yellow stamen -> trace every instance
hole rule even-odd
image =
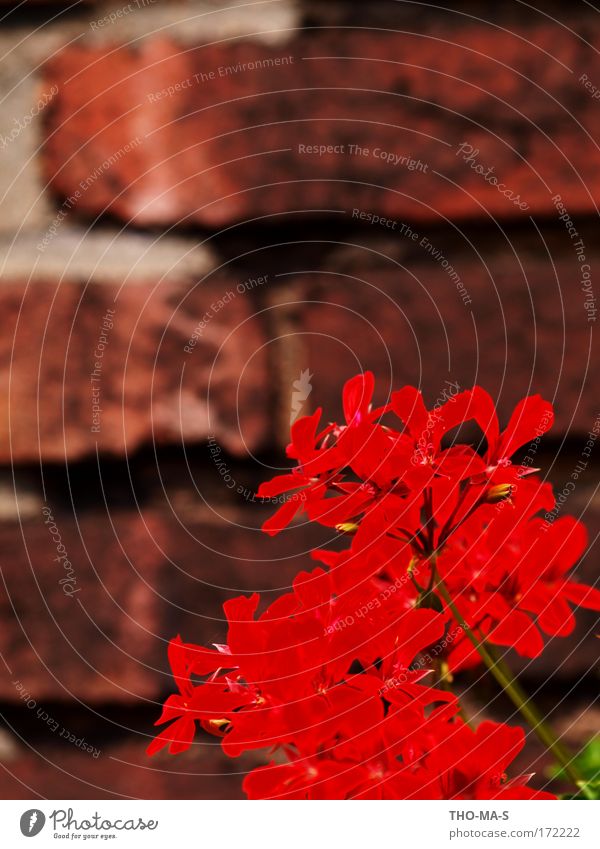
[[[486,501],[493,504],[505,500],[509,500],[512,494],[513,490],[512,484],[498,484],[490,487],[486,495]]]
[[[345,522],[339,524],[335,526],[336,531],[343,534],[352,535],[356,533],[360,525],[350,522]]]

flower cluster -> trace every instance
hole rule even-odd
[[[553,507],[552,487],[540,480],[530,462],[512,463],[516,450],[529,443],[528,458],[552,423],[552,406],[537,395],[519,402],[505,430],[501,431],[492,398],[479,387],[458,393],[428,411],[419,391],[409,386],[393,394],[385,406],[373,408],[374,377],[370,372],[350,379],[343,389],[344,423],[321,425],[321,410],[294,423],[286,455],[298,465],[259,487],[260,497],[288,496],[263,528],[271,536],[280,532],[299,514],[336,531],[351,544],[344,550],[312,552],[320,567],[298,575],[292,588],[259,613],[260,596],[234,598],[224,605],[229,627],[226,644],[205,648],[175,639],[170,642],[169,658],[178,692],[167,699],[157,725],[167,724],[148,748],[151,755],[167,745],[172,754],[189,748],[199,727],[222,738],[223,751],[232,757],[259,747],[271,750],[271,762],[247,774],[243,787],[249,798],[345,799],[365,798],[488,799],[554,798],[527,786],[529,776],[507,779],[506,769],[525,743],[522,729],[484,721],[474,730],[463,718],[458,700],[449,688],[454,671],[481,662],[481,645],[511,647],[525,657],[535,657],[543,650],[543,635],[566,636],[575,626],[570,604],[600,610],[600,592],[570,579],[570,570],[587,545],[584,526],[567,516],[548,526],[538,514]],[[475,425],[482,441],[474,447],[457,442],[464,430]]]

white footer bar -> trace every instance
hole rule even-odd
[[[502,849],[506,847],[571,847],[575,849],[599,849],[598,831],[599,802],[568,801],[552,802],[446,802],[424,801],[391,802],[367,801],[348,802],[138,801],[26,801],[0,801],[0,845],[12,848],[17,846],[111,845],[122,847],[159,847],[171,849],[179,839],[182,847],[192,846],[198,849],[332,849],[370,849],[377,844],[389,849],[443,849],[455,847],[459,849]]]

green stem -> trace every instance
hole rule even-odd
[[[568,750],[556,737],[537,708],[523,690],[503,661],[497,657],[485,642],[479,639],[467,623],[454,602],[448,590],[436,571],[437,578],[436,588],[476,649],[488,669],[544,745],[552,752],[572,782],[588,800],[596,799],[578,771]],[[435,570],[435,555],[431,558],[432,570]]]

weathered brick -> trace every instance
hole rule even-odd
[[[218,258],[209,243],[189,236],[162,235],[158,240],[156,235],[126,230],[117,230],[106,227],[86,229],[72,225],[70,221],[66,221],[53,234],[43,228],[10,236],[0,236],[0,251],[3,256],[3,280],[8,281],[14,280],[43,281],[53,280],[78,284],[92,279],[95,283],[106,283],[134,285],[147,283],[150,278],[179,285],[183,281],[203,279],[213,271],[218,264]]]
[[[268,386],[262,330],[247,292],[238,295],[235,284],[227,281],[156,281],[121,287],[109,283],[5,282],[0,289],[0,299],[5,331],[0,344],[3,364],[0,379],[4,399],[0,425],[1,461],[62,460],[99,452],[129,453],[147,441],[193,442],[213,433],[234,453],[261,445],[268,431],[268,413],[265,403]],[[194,331],[203,322],[194,342]]]
[[[8,668],[0,680],[1,700],[18,703],[25,695],[39,704],[49,700],[64,701],[82,699],[85,703],[103,701],[128,702],[152,695],[160,685],[161,648],[152,635],[161,632],[162,608],[154,590],[162,559],[156,545],[152,547],[147,540],[160,538],[160,526],[150,515],[124,517],[112,513],[114,531],[108,521],[81,519],[79,523],[50,507],[50,513],[40,513],[38,520],[22,523],[22,534],[17,523],[0,526],[4,587],[0,600],[3,622],[2,653]],[[152,685],[150,670],[155,670],[156,682]]]
[[[139,511],[130,506],[114,507],[109,514],[96,506],[96,489],[105,493],[109,503],[115,499],[114,488],[126,489],[107,469],[77,482],[73,471],[68,482],[76,503],[84,505],[73,517],[48,477],[48,505],[39,509],[37,517],[0,524],[0,547],[5,591],[0,597],[2,628],[0,652],[8,667],[0,680],[0,701],[19,704],[18,680],[36,702],[137,703],[158,698],[171,687],[166,651],[167,641],[177,633],[200,645],[223,641],[227,631],[221,604],[235,595],[261,592],[264,604],[288,589],[297,572],[315,567],[308,551],[320,546],[340,546],[331,531],[298,522],[273,540],[259,531],[260,524],[275,507],[256,505],[215,478],[214,470],[194,462],[197,488],[174,481],[168,473],[153,485],[132,467],[128,503],[147,501]],[[580,679],[598,661],[597,615],[580,609],[577,630],[570,639],[554,639],[541,657],[533,662],[514,663],[530,680],[556,675],[556,681]],[[577,571],[579,580],[593,585],[598,579],[597,556],[600,527],[600,504],[594,496],[596,462],[580,480],[561,510],[581,517],[589,529],[591,546]],[[560,490],[578,459],[573,455],[551,468],[551,478]],[[228,460],[233,479],[252,491],[247,469]],[[545,471],[551,466],[552,454],[541,454],[540,465]],[[81,489],[87,489],[87,505]]]
[[[243,799],[241,786],[244,774],[264,762],[264,752],[252,752],[235,759],[225,757],[216,738],[199,733],[191,749],[177,756],[161,753],[151,759],[146,756],[145,749],[154,731],[146,713],[128,712],[112,720],[113,738],[106,741],[97,734],[98,725],[105,725],[102,714],[95,716],[96,735],[79,721],[65,720],[60,710],[51,715],[64,727],[89,741],[100,754],[96,757],[63,740],[46,740],[42,743],[29,732],[22,742],[12,742],[10,758],[0,764],[0,793],[3,799],[21,799],[36,796],[48,799],[215,799]],[[553,722],[564,736],[562,741],[575,751],[583,746],[597,730],[599,718],[598,709],[585,700],[573,698],[569,717],[559,725],[553,716]],[[511,775],[536,772],[530,786],[569,793],[569,787],[560,783],[548,785],[548,771],[553,759],[543,748],[533,733],[529,730],[526,745],[511,768]],[[508,704],[495,700],[485,705],[472,701],[472,692],[468,692],[464,699],[468,715],[478,722],[488,719],[522,725]],[[547,697],[545,706],[550,712],[557,702]]]
[[[167,32],[183,46],[214,42],[243,37],[272,46],[284,43],[301,19],[297,0],[277,0],[268,4],[250,5],[242,0],[195,0],[192,6],[187,0],[142,0],[138,2],[84,1],[59,3],[55,0],[0,0],[0,5],[16,7],[6,11],[0,30],[0,88],[3,106],[0,116],[0,232],[12,233],[37,230],[50,225],[54,214],[52,198],[38,162],[38,153],[43,140],[41,115],[55,92],[40,79],[39,69],[46,60],[74,41],[95,45],[113,44],[115,38],[134,45],[159,32]]]
[[[285,276],[292,283],[281,305],[274,297],[271,320],[289,320],[296,347],[287,382],[281,390],[288,411],[293,392],[292,381],[307,367],[312,374],[313,391],[304,406],[305,412],[322,404],[329,417],[341,416],[340,388],[346,379],[360,370],[372,369],[377,375],[381,402],[390,391],[406,383],[420,386],[431,404],[441,395],[448,380],[466,388],[479,383],[495,397],[502,420],[506,422],[516,402],[526,395],[540,392],[555,404],[555,439],[567,434],[578,441],[592,428],[600,411],[592,386],[591,367],[600,352],[579,279],[580,270],[575,254],[564,252],[549,258],[529,245],[512,253],[475,245],[479,255],[475,257],[468,242],[461,247],[443,235],[419,229],[417,243],[400,235],[371,241],[368,234],[359,234],[327,257],[309,273]],[[594,268],[599,259],[591,242],[588,260]],[[420,244],[426,238],[431,252]]]
[[[134,728],[133,741],[121,741],[102,747],[100,756],[96,758],[63,741],[58,745],[32,746],[0,769],[0,791],[3,799],[21,799],[37,796],[41,798],[82,800],[91,799],[237,799],[244,798],[241,788],[244,773],[259,763],[257,756],[244,757],[234,761],[223,755],[215,739],[207,737],[196,742],[191,752],[176,757],[159,755],[151,759],[144,752],[155,730],[148,727],[143,731]]]
[[[265,599],[287,588],[297,572],[311,564],[305,552],[307,545],[317,546],[317,536],[297,528],[273,542],[257,528],[267,513],[259,508],[215,521],[214,516],[228,515],[225,506],[212,502],[213,522],[185,522],[167,506],[142,510],[116,509],[109,514],[98,509],[75,517],[51,504],[40,510],[37,519],[0,524],[0,550],[2,554],[3,591],[0,595],[0,613],[4,624],[0,638],[0,652],[7,666],[0,678],[0,701],[19,704],[25,691],[35,702],[136,703],[159,698],[173,686],[167,660],[167,641],[180,632],[189,640],[205,644],[224,639],[227,627],[222,609],[223,602],[242,593],[265,592]],[[204,500],[196,495],[197,506]]]
[[[44,152],[46,174],[59,198],[71,198],[76,212],[89,216],[104,212],[144,225],[198,222],[211,226],[290,211],[359,209],[421,221],[479,218],[483,215],[527,221],[529,215],[556,215],[551,196],[562,194],[572,214],[592,212],[600,195],[599,154],[593,139],[600,132],[597,104],[578,77],[600,82],[600,60],[583,41],[550,23],[523,24],[514,34],[506,29],[472,23],[433,36],[423,33],[321,32],[300,36],[275,49],[247,42],[186,49],[164,39],[149,40],[136,47],[69,47],[47,65],[46,84],[59,86],[59,93],[44,114],[49,126]],[[477,165],[528,206],[524,210],[473,169]],[[298,145],[340,145],[322,155],[310,154]],[[381,153],[418,159],[422,165],[386,162]],[[456,151],[465,142],[478,152],[470,164]],[[591,42],[598,22],[586,18]],[[369,150],[365,156],[350,150],[350,144]]]

